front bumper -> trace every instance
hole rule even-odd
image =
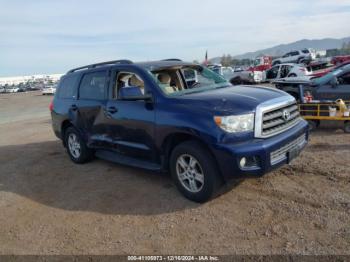
[[[262,175],[289,162],[289,150],[294,149],[296,144],[297,151],[301,151],[306,146],[308,139],[308,125],[305,120],[301,120],[298,124],[284,132],[266,139],[254,139],[239,143],[231,144],[218,144],[213,147],[212,150],[217,160],[221,172],[226,180],[235,177],[243,175]],[[244,157],[254,157],[258,160],[258,164],[256,167],[248,168],[242,168],[240,165],[240,160]]]

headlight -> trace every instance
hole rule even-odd
[[[254,115],[255,114],[252,113],[248,114],[241,115],[221,116],[215,116],[214,119],[215,123],[221,128],[227,132],[231,133],[240,132],[253,131],[254,125]]]

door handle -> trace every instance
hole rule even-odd
[[[108,107],[107,110],[109,113],[113,114],[119,111],[118,110],[116,107],[112,106],[110,107]]]
[[[72,106],[71,104],[71,109],[72,111],[76,111],[78,108],[74,103]]]

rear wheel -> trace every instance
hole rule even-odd
[[[210,199],[221,184],[220,175],[215,161],[208,151],[199,143],[195,141],[187,141],[177,146],[173,151],[170,158],[170,169],[172,177],[179,191],[187,198],[196,202],[204,202]]]
[[[66,144],[68,154],[73,162],[80,164],[83,163],[90,161],[93,158],[94,154],[93,150],[88,148],[78,131],[73,127],[68,127],[66,131],[65,132],[65,146]]]

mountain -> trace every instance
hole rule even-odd
[[[308,40],[310,39],[305,39],[290,43],[286,44],[282,44],[272,47],[242,54],[234,56],[232,57],[238,59],[243,59],[247,58],[252,59],[263,54],[266,55],[276,56],[280,56],[287,52],[300,49],[307,48],[312,48],[316,50],[320,50],[335,49],[341,48],[344,42],[350,42],[350,37],[347,37],[339,39],[332,38],[316,39]],[[221,59],[220,57],[216,57],[210,60],[214,63],[219,63]]]

